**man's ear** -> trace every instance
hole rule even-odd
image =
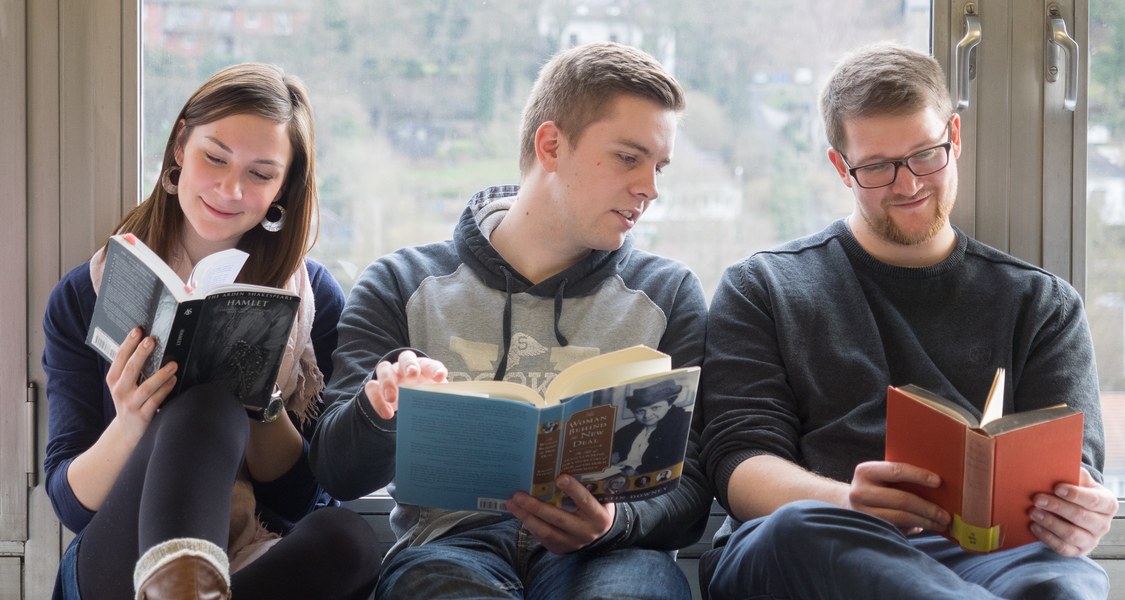
[[[850,188],[852,187],[852,183],[851,178],[848,172],[847,166],[843,159],[843,156],[835,149],[830,147],[827,152],[830,161],[836,169],[838,175],[846,186]]]
[[[558,167],[560,147],[565,143],[564,135],[553,121],[546,121],[537,128],[535,135],[534,146],[537,159],[546,172],[554,172]]]
[[[950,120],[949,126],[950,130],[951,152],[954,160],[958,159],[960,154],[961,148],[960,123],[960,118],[958,113],[953,113]]]

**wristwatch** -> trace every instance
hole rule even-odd
[[[244,405],[246,411],[249,417],[264,423],[269,423],[273,421],[283,412],[284,408],[281,391],[275,382],[273,391],[270,396],[266,406]]]

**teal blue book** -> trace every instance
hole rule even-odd
[[[507,512],[506,501],[519,490],[557,506],[570,507],[574,504],[554,483],[564,473],[575,477],[600,502],[628,502],[654,497],[672,490],[679,484],[698,386],[699,367],[672,369],[670,356],[642,345],[583,360],[560,372],[541,395],[530,387],[508,381],[479,381],[403,386],[399,393],[394,497],[400,503],[454,510]]]

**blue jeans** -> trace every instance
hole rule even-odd
[[[932,599],[1011,598],[1106,599],[1110,585],[1103,569],[1087,557],[1066,558],[1040,543],[987,554],[970,553],[935,533],[906,537],[888,522],[862,513],[815,501],[802,501],[786,505],[772,515],[744,523],[731,535],[716,564],[709,588],[710,600],[757,598],[920,598]]]
[[[77,559],[78,549],[83,533],[79,532],[66,549],[61,557],[52,597],[53,600],[81,600],[78,584],[77,569]]]
[[[375,596],[381,599],[445,599],[486,598],[543,600],[644,599],[662,600],[691,599],[689,584],[669,553],[639,548],[623,548],[604,553],[577,552],[564,555],[553,554],[545,549],[513,518],[500,522],[455,533],[423,545],[404,548],[385,563]]]

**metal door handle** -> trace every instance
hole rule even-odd
[[[1053,3],[1048,6],[1048,49],[1046,79],[1048,83],[1057,81],[1060,64],[1060,51],[1067,53],[1067,60],[1064,99],[1064,108],[1069,111],[1075,111],[1077,106],[1078,86],[1079,52],[1078,45],[1074,39],[1068,35],[1065,22],[1057,5]]]
[[[960,111],[969,107],[970,101],[970,81],[975,78],[975,51],[975,47],[981,42],[982,36],[980,19],[976,12],[975,4],[967,3],[964,9],[964,35],[956,46],[954,63],[956,71],[952,78],[955,87],[954,96],[956,104],[955,110]]]

